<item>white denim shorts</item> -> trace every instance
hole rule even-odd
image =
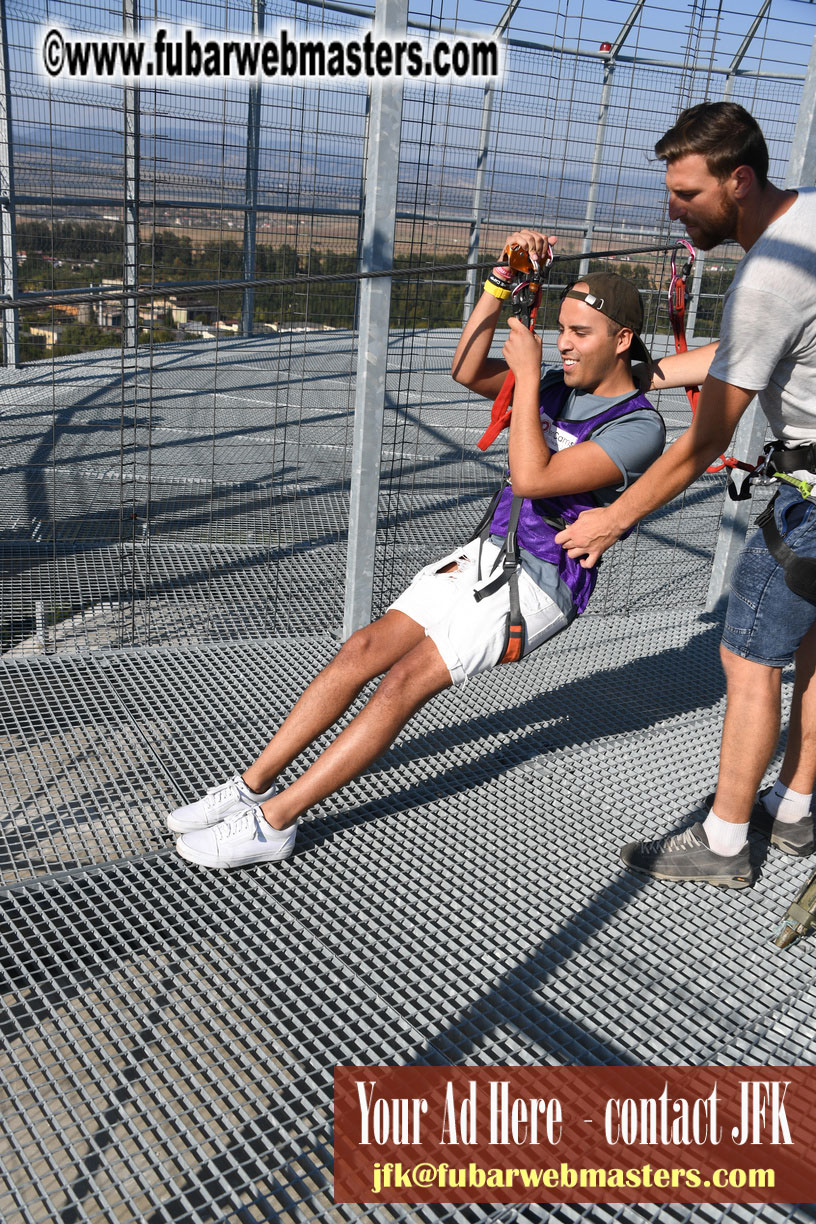
[[[491,582],[490,570],[500,550],[488,539],[482,546],[482,581],[477,580],[478,541],[471,542],[419,571],[409,586],[389,608],[403,613],[422,626],[437,648],[451,675],[453,685],[462,686],[469,678],[497,665],[505,647],[506,619],[509,609],[509,588],[506,583],[493,594],[480,601],[474,599],[474,591]],[[524,656],[568,625],[569,621],[554,601],[520,568],[518,572],[520,609],[525,623]],[[439,572],[453,561],[457,566],[448,573]]]

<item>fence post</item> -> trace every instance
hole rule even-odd
[[[355,403],[343,635],[344,639],[371,619],[383,429],[391,297],[391,276],[361,280]],[[393,267],[396,206],[403,91],[402,81],[373,80],[371,84],[365,187],[365,209],[361,264],[361,272],[379,272]],[[408,0],[378,0],[373,30],[375,38],[399,38],[407,29]]]
[[[259,80],[253,79],[249,88],[246,162],[245,173],[245,206],[243,236],[243,276],[245,280],[255,279],[260,133],[261,99],[261,86]],[[254,319],[255,287],[250,285],[243,289],[241,320],[243,337],[250,337],[253,332]],[[265,0],[252,0],[252,37],[259,38],[264,34],[265,16]]]
[[[736,501],[731,499],[726,489],[724,493],[721,520],[712,567],[706,605],[708,611],[719,611],[726,601],[734,565],[744,543],[747,532],[751,506],[750,500]],[[753,463],[762,452],[767,430],[767,422],[755,397],[741,420],[733,441],[733,450],[737,457]]]
[[[812,46],[792,145],[786,182],[787,187],[803,187],[816,185],[816,37]]]
[[[484,86],[479,141],[479,152],[477,157],[472,214],[470,228],[467,261],[469,265],[479,261],[484,189],[487,167],[495,90],[495,83],[491,80]],[[467,271],[463,326],[475,305],[480,288],[480,274],[478,268],[472,268]],[[494,38],[504,37],[521,0],[511,0],[493,31]]]
[[[17,298],[17,257],[15,227],[15,202],[13,165],[10,73],[5,5],[4,1],[0,5],[0,296],[13,299]],[[16,367],[19,360],[19,311],[15,310],[3,310],[0,327],[3,343],[4,359],[7,366]]]
[[[139,328],[138,299],[135,295],[128,295],[126,291],[137,287],[139,280],[139,254],[140,232],[139,220],[140,146],[140,92],[138,87],[126,84],[123,88],[124,155],[124,199],[123,203],[124,243],[122,317],[122,342],[125,347],[137,346]],[[139,23],[138,0],[124,0],[123,9],[124,36],[136,38]],[[151,298],[150,311],[150,323],[152,331],[154,302]],[[100,310],[104,309],[104,303],[100,303]]]
[[[487,163],[492,116],[494,92],[494,83],[490,81],[485,85],[483,97],[479,143],[479,152],[477,160],[472,218],[469,233],[467,260],[468,264],[476,264],[479,258],[484,187]],[[463,324],[467,321],[477,299],[479,284],[479,268],[469,268],[466,277],[466,287],[463,317]]]
[[[604,62],[603,81],[598,117],[584,224],[584,236],[581,253],[585,256],[592,250],[595,222],[604,154],[605,138],[612,95],[612,87],[616,61],[621,49],[632,30],[645,4],[645,0],[636,0],[624,24],[606,55]],[[585,276],[589,270],[590,258],[582,258],[579,267],[579,276]]]

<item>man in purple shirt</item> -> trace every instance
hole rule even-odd
[[[497,267],[465,327],[453,360],[453,378],[489,399],[495,399],[510,369],[516,378],[508,441],[510,481],[481,537],[467,542],[422,571],[380,619],[353,634],[305,691],[254,764],[168,816],[169,829],[178,834],[177,850],[187,861],[220,869],[287,858],[293,851],[299,821],[307,809],[358,775],[388,748],[412,714],[434,694],[451,685],[459,685],[513,655],[527,655],[567,625],[584,609],[595,575],[569,559],[553,541],[558,527],[588,505],[605,505],[649,466],[663,448],[665,433],[661,419],[636,386],[631,367],[632,354],[649,359],[637,333],[642,325],[642,306],[635,285],[613,274],[592,275],[572,286],[561,304],[558,343],[562,369],[541,376],[541,340],[512,317],[501,360],[488,355],[504,300],[510,295]],[[376,676],[383,676],[370,700],[321,755],[289,786],[278,788],[279,773],[346,712],[365,684]],[[543,260],[547,250],[547,235],[522,229],[507,240]],[[519,565],[508,567],[504,561],[514,548],[502,540],[515,506]]]

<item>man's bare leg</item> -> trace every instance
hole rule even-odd
[[[795,656],[795,680],[786,749],[778,779],[787,787],[801,795],[812,794],[816,777],[816,625],[804,637]]]
[[[727,704],[722,733],[718,782],[713,808],[720,819],[735,824],[748,823],[758,788],[778,741],[780,729],[781,668],[769,667],[740,657],[721,646],[721,657],[727,683]]]
[[[284,829],[310,807],[360,774],[389,747],[408,720],[429,698],[451,684],[450,673],[432,640],[424,636],[419,643],[392,666],[365,707],[337,737],[322,755],[289,787],[264,803],[261,809],[268,822],[275,828]]]
[[[727,681],[727,705],[722,734],[718,785],[712,807],[704,821],[660,839],[632,843],[622,848],[621,857],[626,867],[655,878],[678,881],[695,881],[735,888],[749,887],[754,879],[747,840],[749,824],[759,784],[778,742],[780,726],[781,667],[768,667],[742,658],[721,646],[721,655]],[[808,635],[808,644],[802,652],[801,705],[805,727],[814,701],[816,685],[810,683],[813,671],[815,635]],[[776,820],[772,824],[771,841],[787,853],[804,854],[812,850],[812,826],[799,832],[799,825],[793,826],[791,834],[778,833]],[[804,770],[813,748],[812,736],[795,731],[791,748],[791,765]]]
[[[352,635],[334,658],[315,678],[302,694],[277,732],[257,759],[242,775],[248,787],[257,794],[268,789],[283,768],[317,737],[334,724],[348,708],[368,681],[386,671],[425,639],[424,628],[400,611],[389,611],[381,618]]]

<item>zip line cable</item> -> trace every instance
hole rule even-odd
[[[151,297],[171,293],[177,295],[192,294],[210,290],[222,292],[246,288],[283,287],[296,282],[303,285],[339,283],[387,277],[397,278],[490,269],[496,266],[507,266],[505,260],[493,258],[472,263],[432,265],[358,272],[325,273],[279,277],[247,278],[213,281],[163,282],[125,288],[117,286],[100,286],[84,290],[74,289],[43,291],[35,291],[0,302],[1,311],[39,306],[82,303],[114,298],[130,299]],[[583,259],[606,259],[641,254],[667,253],[676,247],[675,242],[666,245],[554,255],[553,264],[573,262]]]

